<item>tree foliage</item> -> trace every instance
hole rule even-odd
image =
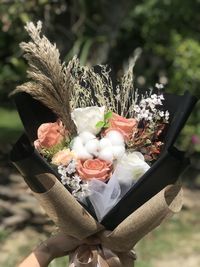
[[[22,58],[18,43],[27,38],[23,27],[25,22],[31,20],[35,22],[39,19],[43,21],[46,33],[51,41],[56,42],[61,52],[62,58],[69,60],[75,53],[79,56],[81,63],[93,65],[101,63],[107,63],[114,69],[115,73],[119,73],[127,61],[139,48],[142,52],[135,69],[136,87],[148,87],[157,82],[161,82],[167,85],[167,91],[182,93],[186,89],[199,96],[200,78],[200,18],[199,14],[200,6],[200,0],[189,1],[185,0],[116,0],[98,0],[94,1],[84,0],[32,0],[28,1],[22,0],[1,0],[0,11],[0,100],[2,104],[8,103],[7,95],[15,86],[25,80],[26,65]],[[200,116],[197,111],[192,119],[194,130],[198,127]]]

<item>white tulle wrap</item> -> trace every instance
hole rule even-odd
[[[105,215],[128,191],[133,185],[150,167],[144,160],[143,155],[139,152],[131,152],[133,153],[125,154],[116,164],[115,170],[107,184],[96,179],[91,179],[89,183],[90,194],[89,198],[95,210],[98,221],[101,221]]]

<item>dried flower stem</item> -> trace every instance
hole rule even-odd
[[[71,118],[70,99],[70,91],[74,85],[74,81],[71,76],[71,69],[73,65],[73,60],[69,63],[67,67],[60,62],[60,55],[58,50],[55,44],[51,44],[49,40],[44,36],[41,37],[42,22],[38,22],[36,26],[31,22],[25,26],[25,28],[32,40],[31,42],[22,42],[20,46],[24,52],[24,56],[27,60],[29,65],[28,76],[32,81],[17,87],[14,93],[22,91],[26,92],[30,94],[36,99],[40,101],[55,112],[62,121],[71,134],[76,134],[76,128]]]

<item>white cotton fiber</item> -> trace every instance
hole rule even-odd
[[[84,146],[82,140],[79,136],[78,136],[74,138],[72,147],[72,151],[74,151],[78,158],[79,159],[80,159],[84,160],[93,158],[93,156],[89,153],[88,152]]]
[[[109,131],[106,135],[106,139],[107,138],[111,141],[112,145],[120,145],[124,144],[124,139],[122,135],[119,131],[111,130],[113,131]]]
[[[111,147],[106,147],[108,148],[105,148],[99,152],[99,156],[98,157],[103,160],[112,162],[113,160],[113,153]]]
[[[112,145],[111,141],[109,140],[111,139],[106,138],[102,138],[99,142],[99,146],[101,150],[102,150],[107,147],[111,147]]]
[[[122,157],[123,156],[125,152],[125,148],[124,145],[119,145],[121,146],[113,146],[112,148],[114,159],[118,159]]]
[[[96,156],[98,155],[99,145],[99,140],[95,139],[93,139],[89,141],[85,144],[85,148],[87,151],[88,152],[91,154],[95,155]]]
[[[75,153],[78,159],[83,160],[91,159],[94,157],[89,153],[88,152],[83,146],[82,148],[74,150],[73,150]]]
[[[83,144],[82,139],[78,136],[73,139],[72,150],[77,150],[85,148],[83,146]]]
[[[79,136],[81,139],[83,143],[84,144],[85,144],[89,141],[93,139],[96,139],[96,136],[89,132],[85,131],[81,133],[80,132]]]

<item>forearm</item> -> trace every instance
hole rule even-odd
[[[37,247],[20,265],[17,267],[47,267],[53,258],[52,257],[46,244],[44,243],[43,243]]]
[[[94,237],[91,237],[81,241],[73,237],[69,236],[66,235],[62,233],[58,233],[57,235],[51,237],[37,247],[18,267],[47,267],[52,260],[56,258],[61,257],[66,255],[71,251],[77,248],[79,245],[84,244],[89,244],[93,245],[95,244],[99,244],[100,240]]]

